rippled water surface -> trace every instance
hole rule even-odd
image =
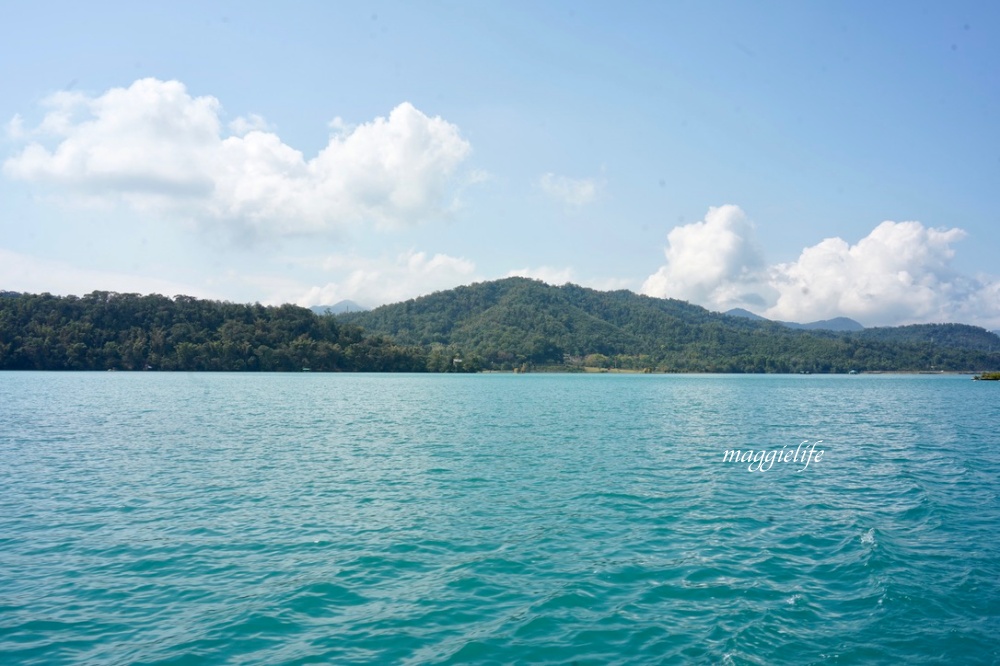
[[[17,664],[288,663],[498,663],[617,664],[996,663],[1000,657],[1000,384],[940,376],[292,375],[112,373],[0,373],[0,662]],[[818,462],[777,462],[765,473],[723,460],[725,450],[794,450],[806,439],[824,453]]]

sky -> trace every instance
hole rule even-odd
[[[868,326],[951,321],[1000,328],[1000,4],[921,2],[285,2],[40,2],[0,4],[0,290],[82,295],[95,290],[189,295],[228,301],[329,305],[348,298],[369,308],[475,282],[517,275],[686,300],[720,312],[737,306],[774,319],[805,322],[847,315]]]

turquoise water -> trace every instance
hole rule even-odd
[[[455,664],[460,663],[647,664],[998,663],[1000,652],[1000,384],[940,376],[290,375],[110,373],[0,373],[0,661],[6,664],[301,663]],[[806,439],[824,453],[817,462],[774,462],[766,472],[748,472],[749,463],[724,462],[725,450],[795,450]]]

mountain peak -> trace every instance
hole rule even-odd
[[[310,308],[314,313],[319,315],[332,314],[338,314],[352,312],[367,312],[369,309],[351,300],[344,299],[332,305],[317,305]]]
[[[724,314],[730,316],[747,318],[748,319],[763,321],[770,321],[764,317],[742,308],[733,308],[723,313]]]

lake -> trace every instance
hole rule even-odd
[[[356,664],[997,663],[1000,651],[1000,382],[971,382],[967,376],[469,375],[64,373],[4,373],[0,379],[0,661],[13,664],[306,663]]]

